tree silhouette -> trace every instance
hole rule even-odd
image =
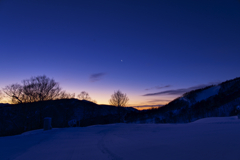
[[[57,99],[70,99],[75,98],[75,93],[70,94],[72,93],[67,93],[64,91],[62,91],[60,95]]]
[[[85,100],[95,103],[97,103],[97,101],[92,99],[89,95],[88,92],[84,91],[81,92],[81,93],[77,95],[77,98],[80,100]]]
[[[77,95],[78,99],[83,100],[91,101],[91,99],[88,93],[84,91],[82,91],[79,95],[78,93],[78,97]]]
[[[129,99],[126,94],[124,94],[119,90],[115,92],[113,92],[115,93],[111,95],[111,99],[109,100],[109,104],[114,106],[121,107],[125,107],[127,103],[129,100]]]
[[[13,85],[9,85],[4,88],[3,89],[4,93],[11,98],[11,100],[13,104],[22,103],[24,102],[24,99],[25,97],[23,93],[23,87],[19,84],[11,84]]]
[[[22,81],[23,85],[18,84],[14,84],[6,86],[3,90],[5,94],[11,98],[12,103],[16,104],[17,103],[24,103],[41,101],[59,99],[68,98],[72,98],[76,96],[73,94],[69,94],[64,91],[62,91],[58,83],[53,79],[50,79],[44,75],[42,76],[33,77],[29,79],[27,79]]]

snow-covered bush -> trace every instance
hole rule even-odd
[[[77,120],[75,119],[71,119],[73,120],[68,121],[68,125],[71,127],[76,126],[77,122]]]

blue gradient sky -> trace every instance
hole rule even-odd
[[[88,0],[84,1],[76,0],[40,0],[0,0],[0,51],[1,55],[0,72],[1,79],[0,86],[2,88],[9,84],[20,82],[32,76],[45,75],[56,80],[64,90],[78,94],[82,91],[87,91],[93,99],[102,104],[107,104],[112,93],[119,89],[128,95],[130,105],[149,105],[164,104],[182,94],[179,89],[186,91],[214,83],[217,83],[240,76],[240,0],[203,0],[199,1],[187,0],[150,0]],[[161,94],[153,94],[165,91],[168,91]]]

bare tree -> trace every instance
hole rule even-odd
[[[27,79],[22,81],[23,85],[17,84],[13,84],[5,87],[3,90],[6,94],[8,96],[11,98],[12,103],[21,103],[34,102],[41,101],[58,99],[63,98],[67,98],[72,96],[74,95],[68,94],[64,91],[62,91],[57,82],[56,83],[54,79],[50,79],[44,75],[42,76],[33,77],[29,79]]]
[[[115,92],[113,92],[115,93],[111,95],[111,99],[109,101],[110,105],[116,106],[119,107],[125,107],[127,103],[129,100],[129,99],[126,94],[124,94],[119,90]]]
[[[26,96],[27,97],[29,102],[41,101],[48,100],[56,99],[57,98],[63,94],[63,92],[61,92],[61,87],[60,89],[59,84],[52,79],[48,78],[44,75],[45,76],[40,76],[29,78],[31,79],[23,80],[23,91]]]
[[[11,84],[13,85],[9,85],[4,88],[3,87],[3,92],[8,96],[11,98],[12,103],[16,104],[17,103],[24,103],[24,99],[23,88],[20,84]]]
[[[79,95],[78,93],[78,97],[77,95],[78,99],[83,100],[91,101],[91,99],[88,93],[84,91],[82,91]]]
[[[80,100],[85,100],[95,103],[97,103],[97,101],[92,99],[86,91],[82,91],[81,93],[77,95],[77,98]]]

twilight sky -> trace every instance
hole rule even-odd
[[[78,94],[82,91],[86,91],[100,104],[107,104],[113,92],[119,90],[127,94],[130,100],[128,105],[151,105],[164,104],[190,90],[217,83],[240,76],[240,0],[234,0],[127,0],[18,0],[0,0],[0,54],[1,58],[0,69],[0,88],[13,83],[20,83],[23,79],[27,79],[32,76],[45,75],[56,80],[65,91]]]

